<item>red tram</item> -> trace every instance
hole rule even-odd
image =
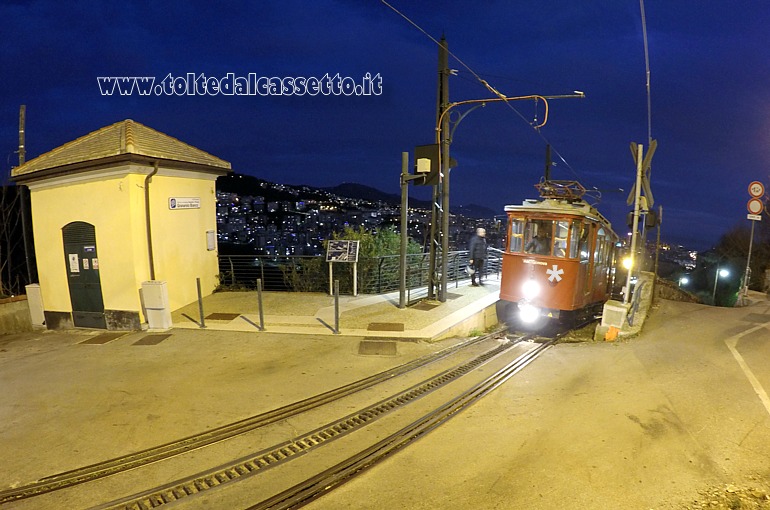
[[[500,300],[497,305],[498,319],[507,322],[517,319],[523,323],[533,323],[544,317],[561,321],[567,321],[598,311],[609,298],[614,274],[615,248],[618,238],[607,219],[582,199],[586,190],[579,183],[572,181],[544,181],[535,186],[540,190],[542,200],[525,200],[523,204],[506,206],[508,221],[507,242],[503,256]]]

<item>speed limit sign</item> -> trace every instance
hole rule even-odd
[[[749,186],[748,190],[751,197],[758,198],[762,197],[765,191],[764,186],[761,182],[757,181],[753,181]]]

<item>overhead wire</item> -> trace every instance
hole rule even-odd
[[[578,179],[577,173],[561,154],[540,131],[541,124],[531,122],[511,104],[509,98],[500,92],[455,54],[446,48],[447,53],[476,78],[481,85],[504,101],[507,106],[520,118],[530,126],[545,143],[552,146],[552,150],[558,158],[572,173]],[[381,0],[381,2],[426,36],[437,45],[441,47],[441,43],[408,17],[385,0]]]
[[[642,26],[645,61],[646,79],[647,105],[648,138],[648,143],[652,144],[651,123],[651,90],[649,57],[646,18],[644,4],[644,0],[640,0],[640,6]]]

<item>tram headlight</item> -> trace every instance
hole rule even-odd
[[[538,308],[528,303],[524,302],[519,302],[519,309],[520,319],[525,323],[531,323],[538,319],[540,313]]]
[[[541,289],[540,284],[536,281],[532,279],[527,279],[522,285],[521,290],[523,295],[525,299],[530,300],[536,297],[540,294]]]

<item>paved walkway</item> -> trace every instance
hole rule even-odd
[[[499,281],[493,277],[484,286],[474,287],[465,282],[449,286],[446,303],[423,300],[403,309],[398,308],[399,292],[380,295],[339,296],[339,333],[348,336],[430,341],[450,336],[466,334],[474,330],[483,331],[496,323],[494,305],[499,297]],[[334,298],[326,294],[313,293],[262,292],[262,302],[265,332],[321,336],[334,335],[335,317]],[[203,298],[203,323],[208,330],[261,332],[259,326],[260,322],[257,292],[219,292]],[[195,302],[172,312],[173,329],[200,329],[201,319],[199,303]],[[422,294],[416,293],[411,295],[412,302],[425,293],[423,289]]]

